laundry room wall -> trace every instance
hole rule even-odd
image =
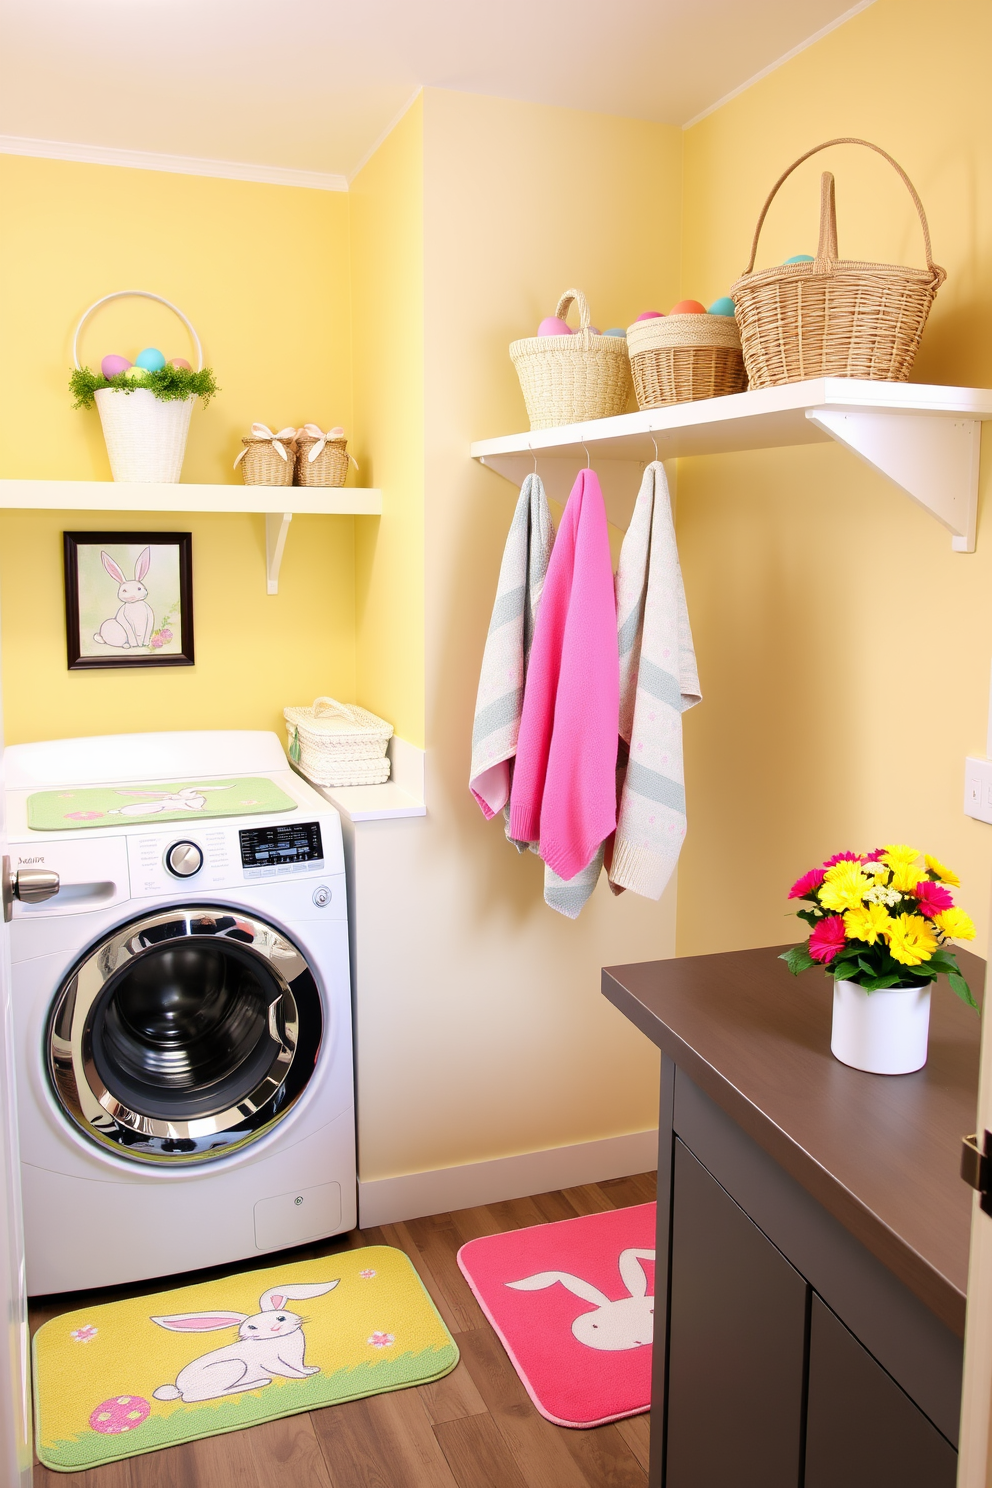
[[[177,303],[195,324],[222,390],[207,408],[195,409],[183,474],[186,481],[242,484],[231,464],[253,419],[277,428],[310,419],[353,428],[348,194],[129,169],[0,155],[0,317],[5,355],[0,363],[0,477],[109,480],[109,467],[96,410],[74,411],[68,389],[73,327],[87,304],[116,289],[147,288]],[[237,492],[232,490],[231,515],[0,511],[0,589],[4,640],[3,677],[8,742],[78,734],[198,727],[280,727],[283,704],[307,702],[322,691],[355,696],[354,518],[294,517],[277,597],[265,595],[263,517],[236,513]],[[71,673],[66,671],[61,546],[63,529],[192,530],[197,661],[194,668]],[[95,366],[106,352],[159,343],[168,356],[189,354],[188,332],[168,310],[146,300],[126,300],[99,310],[84,332],[81,360]]]
[[[906,840],[955,866],[962,878],[961,900],[979,923],[979,948],[984,942],[992,849],[992,832],[962,813],[964,757],[985,750],[992,626],[992,449],[986,429],[977,552],[952,553],[949,534],[928,513],[841,447],[826,445],[680,461],[678,537],[706,702],[686,719],[687,793],[693,820],[679,871],[679,950],[690,953],[782,942],[795,936],[784,896],[795,876],[837,849]],[[936,13],[919,0],[879,0],[686,132],[683,292],[705,299],[724,293],[745,266],[759,209],[780,172],[807,148],[838,136],[859,136],[887,148],[913,180],[929,217],[935,260],[946,268],[914,369],[913,381],[985,386],[992,384],[992,103],[985,74],[992,49],[992,12],[982,0],[950,0]],[[906,189],[885,162],[861,148],[840,147],[813,158],[786,184],[770,213],[758,266],[816,250],[820,170],[835,172],[841,255],[922,265],[921,229]]]
[[[673,952],[674,889],[658,904],[599,888],[577,922],[565,921],[543,904],[541,864],[507,846],[500,822],[484,822],[467,789],[475,692],[502,552],[517,489],[467,458],[471,440],[526,428],[526,414],[507,348],[512,338],[532,333],[566,288],[576,284],[588,294],[598,326],[627,325],[644,307],[677,299],[680,244],[680,133],[665,126],[428,88],[423,95],[427,818],[359,825],[357,1026],[360,1159],[364,1214],[382,1217],[418,1200],[453,1207],[492,1184],[491,1198],[528,1168],[500,1168],[473,1180],[463,1170],[497,1159],[557,1149],[543,1180],[568,1172],[573,1153],[590,1168],[611,1158],[594,1144],[652,1129],[656,1123],[656,1054],[600,996],[599,969],[604,964],[666,956]],[[394,1179],[433,1172],[423,1188]],[[643,1163],[651,1162],[649,1138],[637,1150]]]

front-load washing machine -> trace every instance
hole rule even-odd
[[[114,736],[12,746],[4,753],[9,850],[4,894],[10,925],[28,1288],[36,1294],[104,1286],[241,1260],[349,1230],[357,1223],[353,1051],[345,877],[340,821],[332,806],[292,772],[273,733],[224,731]]]

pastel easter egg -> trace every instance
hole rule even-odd
[[[590,326],[589,329],[592,334],[598,335],[602,334],[598,328],[594,326]]]
[[[116,354],[109,354],[101,361],[101,370],[104,377],[108,379],[128,370],[132,364],[127,358]]]
[[[171,366],[188,370],[192,370],[191,363],[184,358],[172,358],[169,363]]]
[[[555,316],[544,317],[538,328],[538,336],[567,335],[573,334],[572,330],[564,320]]]
[[[732,316],[735,314],[735,308],[734,301],[728,296],[723,296],[714,301],[708,309],[707,313],[715,315]]]
[[[623,338],[627,337],[625,329],[616,327],[606,329],[604,334],[607,336]]]
[[[147,381],[148,373],[144,367],[135,364],[127,369],[126,374],[127,381],[138,384],[142,384]]]
[[[144,348],[135,359],[135,364],[149,371],[158,371],[167,364],[163,354],[156,348]]]
[[[706,308],[699,302],[692,299],[684,299],[676,303],[672,308],[670,314],[706,314]]]
[[[655,318],[663,318],[663,313],[656,310],[651,310],[640,313],[636,318],[637,322],[643,321]]]
[[[102,1434],[114,1435],[132,1430],[141,1425],[150,1415],[150,1403],[140,1396],[123,1395],[105,1401],[95,1408],[89,1417],[89,1424],[93,1430]]]
[[[800,263],[809,263],[814,262],[813,256],[808,254],[799,254],[789,257],[784,261],[784,265],[788,265]]]

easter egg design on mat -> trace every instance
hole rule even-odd
[[[134,1429],[145,1421],[150,1413],[150,1403],[140,1396],[122,1395],[105,1401],[96,1407],[89,1417],[89,1424],[93,1430],[102,1434],[114,1435]]]
[[[734,301],[728,296],[723,296],[714,301],[708,308],[707,313],[713,315],[733,316],[735,313],[735,308]]]
[[[157,371],[164,367],[166,360],[163,354],[156,348],[144,348],[135,359],[135,364],[149,371]]]
[[[564,320],[555,316],[544,317],[538,328],[538,336],[567,335],[573,334],[572,330]]]
[[[109,354],[102,359],[101,370],[104,377],[108,379],[128,370],[132,364],[128,359],[117,354]]]
[[[706,314],[706,308],[698,301],[691,299],[683,299],[673,306],[669,314]]]

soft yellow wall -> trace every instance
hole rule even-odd
[[[820,446],[680,462],[678,533],[705,703],[686,718],[686,762],[690,825],[679,878],[679,950],[690,953],[785,941],[800,927],[785,915],[787,886],[798,873],[840,846],[871,847],[894,838],[925,847],[961,870],[963,899],[980,924],[978,948],[983,951],[992,839],[989,828],[962,815],[964,755],[984,751],[992,637],[992,477],[986,436],[978,551],[954,555],[944,529],[891,485],[837,446]],[[949,270],[926,329],[913,380],[992,386],[992,110],[986,70],[992,49],[992,14],[985,0],[948,0],[938,15],[921,0],[880,0],[686,133],[682,292],[704,299],[723,293],[746,264],[754,223],[766,193],[782,169],[812,144],[840,135],[858,135],[884,146],[908,170],[929,214],[935,258]],[[919,264],[923,246],[912,203],[885,162],[849,146],[812,159],[789,181],[770,215],[758,266],[816,247],[819,170],[836,172],[840,252]]]
[[[543,905],[541,864],[507,845],[500,822],[485,822],[467,790],[476,686],[503,548],[517,494],[515,487],[466,458],[471,440],[525,427],[525,413],[507,344],[532,330],[572,283],[588,292],[597,325],[626,324],[649,303],[678,297],[680,136],[673,128],[516,102],[427,89],[423,103],[425,303],[427,818],[362,827],[358,892],[358,1076],[361,1174],[363,1181],[614,1136],[654,1127],[657,1111],[657,1061],[653,1049],[600,995],[601,965],[667,955],[674,949],[674,893],[658,905],[629,894],[615,900],[603,884],[575,923]]]
[[[306,421],[353,423],[347,195],[108,167],[0,156],[0,477],[109,479],[109,469],[96,411],[73,411],[67,386],[73,328],[86,305],[117,288],[147,288],[177,302],[197,328],[223,391],[206,409],[195,409],[183,475],[189,481],[241,484],[231,464],[252,419],[278,426]],[[280,727],[282,705],[308,701],[320,692],[354,697],[354,519],[294,518],[277,597],[264,594],[264,517],[236,514],[236,490],[230,515],[182,517],[180,487],[176,515],[0,512],[0,567],[7,741],[129,730],[200,727]],[[197,663],[194,668],[69,673],[66,669],[60,531],[129,528],[192,530]],[[169,311],[150,302],[130,299],[99,310],[84,334],[81,359],[95,366],[109,349],[134,355],[141,345],[158,343],[167,355],[189,355],[188,333]]]
[[[383,516],[356,520],[357,664],[360,701],[389,719],[400,736],[421,748],[424,741],[424,374],[423,104],[420,96],[353,181],[350,190],[356,445],[365,481],[383,490]]]

